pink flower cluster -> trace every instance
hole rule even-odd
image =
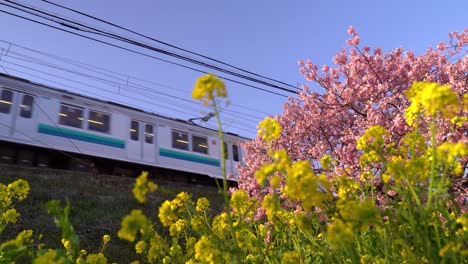
[[[283,128],[282,137],[270,144],[274,149],[285,149],[293,160],[309,160],[318,165],[321,157],[326,154],[331,155],[337,162],[334,169],[335,174],[346,174],[352,177],[359,175],[360,171],[356,141],[368,127],[379,125],[385,127],[392,134],[392,141],[398,143],[403,135],[411,129],[405,122],[404,109],[410,104],[404,94],[414,81],[428,81],[451,85],[452,89],[457,92],[461,101],[468,88],[468,28],[461,32],[450,33],[448,44],[443,42],[437,45],[437,49],[429,48],[424,54],[416,55],[411,50],[405,51],[402,47],[385,54],[380,48],[359,47],[359,34],[351,27],[347,30],[351,37],[346,43],[348,45],[333,57],[334,66],[322,66],[319,74],[319,67],[310,61],[299,60],[300,71],[311,84],[304,85],[303,91],[298,94],[297,99],[292,98],[285,104],[283,113],[277,117]],[[245,166],[240,166],[239,188],[247,191],[251,196],[261,200],[264,195],[273,189],[259,187],[253,173],[269,160],[266,149],[267,145],[259,136],[257,138],[242,145],[246,152]],[[461,140],[468,143],[467,136],[468,126],[456,127],[448,122],[439,122],[438,142],[445,140]],[[323,89],[321,94],[311,91]],[[447,139],[449,132],[451,137]]]

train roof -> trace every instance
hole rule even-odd
[[[19,77],[7,74],[0,73],[0,77],[2,77],[31,84],[43,87],[44,88],[53,90],[59,92],[66,93],[71,95],[78,96],[88,99],[97,101],[103,103],[109,104],[115,106],[120,107],[131,110],[147,114],[161,118],[177,122],[182,123],[186,125],[193,126],[217,132],[218,130],[196,124],[183,119],[173,118],[146,111],[141,109],[129,106],[112,101],[108,101],[92,97],[63,89],[58,88],[43,84],[32,81]],[[248,140],[250,139],[234,133],[228,132],[222,132],[225,134],[237,137]]]

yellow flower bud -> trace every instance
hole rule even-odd
[[[278,139],[280,137],[282,128],[281,129],[281,124],[276,120],[272,118],[268,117],[259,123],[258,128],[258,135],[261,135],[263,140],[268,141],[270,141],[274,139]]]

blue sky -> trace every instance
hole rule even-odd
[[[346,43],[348,26],[353,25],[361,35],[361,45],[378,46],[387,51],[399,47],[412,50],[419,54],[429,47],[447,39],[450,31],[461,31],[468,26],[468,1],[457,0],[453,1],[340,1],[336,0],[324,1],[225,1],[203,0],[197,1],[123,0],[119,1],[101,0],[59,1],[55,2],[101,18],[172,44],[299,87],[307,81],[298,72],[297,59],[310,59],[318,65],[332,64],[332,57]],[[120,82],[115,79],[111,85],[14,58],[22,55],[39,56],[35,53],[14,46],[9,50],[15,52],[3,57],[0,63],[11,74],[88,95],[117,101],[168,116],[185,119],[203,116],[210,111],[188,101],[194,81],[201,74],[183,68],[116,49],[10,16],[0,12],[0,40],[5,41],[119,73]],[[226,130],[248,137],[255,137],[256,123],[268,114],[280,114],[287,99],[227,81],[231,106],[222,113]],[[14,0],[19,3],[23,3],[126,35],[132,35],[54,7],[41,1]],[[126,79],[146,90],[126,90]],[[176,62],[187,64],[149,51],[147,53]],[[54,61],[62,67],[72,67],[67,63]],[[1,42],[0,47],[5,52],[9,45]],[[0,5],[0,10],[19,12]],[[205,124],[212,127],[215,123],[211,121]],[[158,43],[150,43],[162,48]],[[41,60],[51,60],[47,56]],[[138,82],[134,77],[144,80]]]

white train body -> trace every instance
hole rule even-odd
[[[180,120],[168,118],[110,102],[100,100],[35,83],[0,73],[0,140],[75,153],[151,166],[207,175],[214,178],[222,178],[220,144],[217,131],[196,125]],[[227,145],[227,173],[233,175],[233,180],[237,178],[236,164],[240,162],[243,154],[238,144],[246,139],[226,132],[224,138]]]

